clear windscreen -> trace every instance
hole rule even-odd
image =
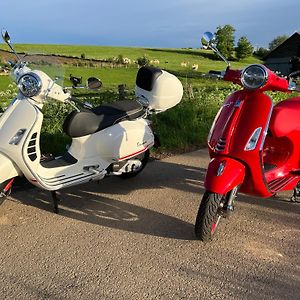
[[[27,62],[28,62],[28,67],[33,70],[39,70],[44,72],[45,73],[60,86],[64,87],[65,83],[65,70],[63,62],[56,56],[48,54],[44,54],[40,52],[38,54],[35,50],[35,53],[29,53],[25,56],[23,60]]]
[[[42,50],[35,49],[34,52],[30,51],[30,46],[28,46],[28,49],[21,49],[21,51],[18,51],[18,45],[15,50],[17,51],[18,55],[22,62],[27,62],[28,67],[33,70],[39,70],[44,72],[59,85],[63,87],[68,84],[68,78],[65,78],[65,67],[63,61],[57,56],[49,54],[44,54]],[[3,43],[0,48],[0,112],[4,110],[15,97],[17,94],[17,88],[16,83],[10,75],[12,68],[12,66],[8,63],[11,62],[15,65],[18,61],[16,55],[12,53],[10,49]]]

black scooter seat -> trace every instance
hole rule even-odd
[[[129,100],[119,101],[109,104],[101,105],[90,110],[87,109],[79,112],[75,110],[70,113],[66,118],[63,125],[63,130],[68,136],[73,137],[79,137],[95,133],[108,127],[118,123],[124,120],[134,120],[144,114],[144,110],[142,106],[138,102]]]

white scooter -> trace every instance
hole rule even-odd
[[[41,70],[31,70],[26,62],[19,58],[10,41],[10,37],[7,31],[2,31],[2,37],[18,59],[12,70],[12,76],[18,85],[19,93],[0,117],[0,203],[9,195],[14,178],[18,176],[25,176],[29,182],[42,189],[51,191],[54,205],[54,212],[58,212],[58,200],[55,192],[60,189],[95,180],[103,179],[107,175],[116,175],[126,177],[131,177],[137,174],[144,168],[149,156],[149,149],[154,146],[155,140],[150,121],[145,118],[151,113],[159,113],[168,109],[179,103],[183,94],[183,88],[181,82],[173,75],[167,72],[156,68],[146,67],[139,69],[136,80],[136,91],[137,101],[120,101],[92,108],[79,109],[76,105],[77,100],[71,96],[71,92],[65,90]],[[50,98],[65,103],[69,103],[76,107],[66,118],[63,125],[64,132],[72,138],[72,142],[67,152],[60,157],[50,160],[41,160],[41,153],[39,144],[43,115],[41,110],[44,103]],[[92,88],[99,87],[99,80],[90,77],[87,84]]]

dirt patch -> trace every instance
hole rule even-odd
[[[156,149],[152,151],[151,152],[151,158],[158,160],[159,160],[177,155],[183,154],[199,150],[201,148],[205,148],[203,147],[195,146],[191,146],[189,147],[183,148],[170,150],[160,149]]]
[[[9,218],[6,216],[0,216],[0,225],[9,225],[10,223]]]
[[[125,65],[114,62],[110,62],[105,60],[93,59],[87,59],[74,56],[59,55],[53,54],[31,54],[26,56],[26,61],[31,63],[38,64],[62,64],[82,66],[86,66],[109,67],[123,67]],[[7,61],[12,60],[13,62],[16,58],[14,54],[8,51],[0,50],[0,56],[2,59],[2,61]],[[24,53],[18,53],[19,56],[22,57],[26,54]]]
[[[244,246],[245,250],[253,256],[254,256],[259,259],[266,261],[279,261],[282,257],[283,259],[283,254],[268,246],[267,244],[258,242],[248,242],[244,244]]]

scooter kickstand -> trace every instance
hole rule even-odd
[[[60,201],[58,197],[57,198],[57,194],[56,191],[51,191],[51,194],[53,202],[53,212],[57,214],[59,213],[58,204],[59,200]]]

